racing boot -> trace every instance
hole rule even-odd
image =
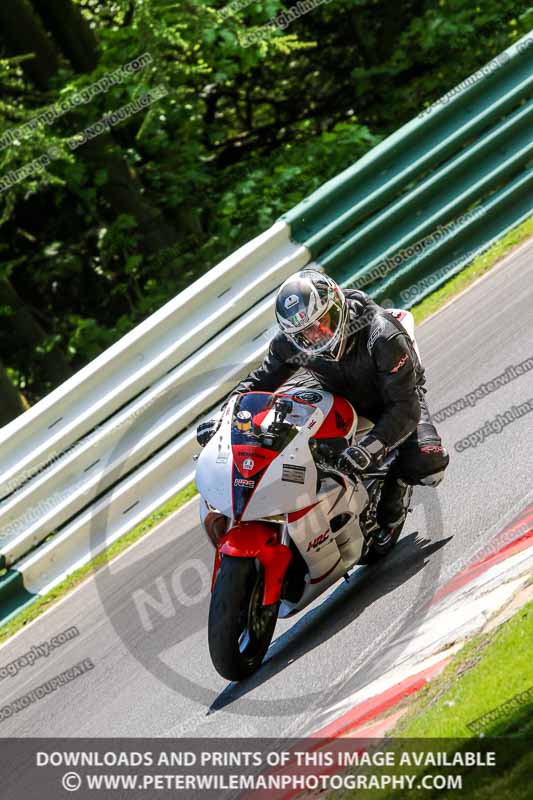
[[[392,475],[388,475],[384,482],[376,513],[376,517],[378,524],[384,531],[395,528],[403,524],[407,515],[412,491],[412,487],[399,478]]]

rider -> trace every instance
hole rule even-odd
[[[425,397],[424,372],[411,338],[395,316],[378,305],[365,293],[359,290],[341,290],[332,278],[309,267],[295,274],[285,281],[279,290],[276,301],[276,315],[280,330],[271,341],[269,351],[262,364],[237,385],[233,394],[251,391],[275,391],[303,366],[323,389],[342,395],[351,402],[357,412],[374,422],[374,428],[353,446],[348,446],[339,457],[337,467],[351,477],[378,466],[391,448],[398,448],[398,454],[385,480],[377,512],[377,522],[383,530],[395,528],[405,520],[409,485],[420,484],[435,486],[442,480],[449,458],[430,416]],[[218,428],[218,420],[212,420],[199,426],[197,436],[200,444],[204,446]]]

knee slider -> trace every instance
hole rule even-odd
[[[430,475],[425,477],[420,480],[420,484],[422,485],[434,487],[438,486],[442,481],[444,477],[444,470]]]

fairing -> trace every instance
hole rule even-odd
[[[314,392],[317,403],[312,404],[298,396],[301,392],[294,390],[284,395],[256,392],[248,393],[232,400],[226,408],[220,428],[202,452],[197,464],[196,483],[199,491],[209,504],[230,518],[244,522],[295,511],[312,503],[316,497],[317,471],[309,446],[310,438],[320,427],[332,407],[332,396],[325,392]],[[285,398],[293,403],[292,410],[284,419],[281,425],[275,426],[275,404],[276,398]],[[250,414],[249,421],[243,414]]]

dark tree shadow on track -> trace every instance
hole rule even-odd
[[[269,649],[266,659],[259,670],[251,677],[239,683],[230,683],[210,706],[208,714],[221,710],[267,682],[310,651],[320,646],[355,620],[364,611],[376,601],[393,592],[400,586],[411,579],[425,567],[431,555],[446,545],[453,536],[433,542],[423,538],[415,531],[401,539],[388,557],[377,564],[356,569],[347,582],[343,582],[321,603],[306,613],[291,628],[276,639]],[[347,649],[347,659],[351,655]]]

